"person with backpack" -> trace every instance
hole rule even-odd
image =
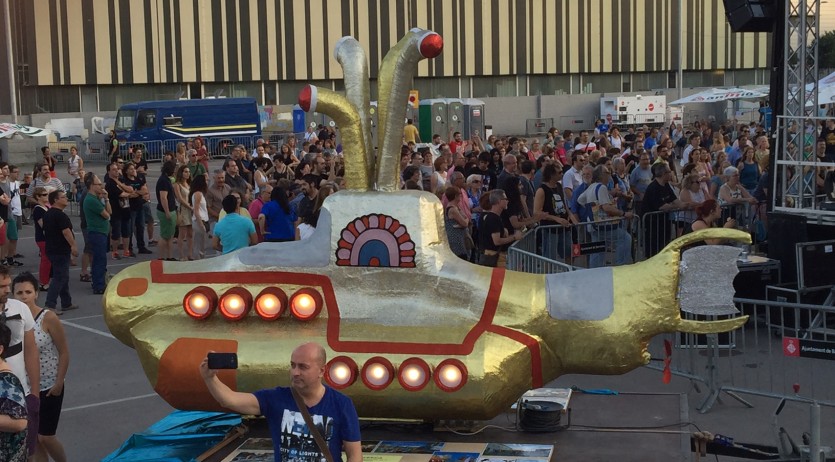
[[[631,251],[632,237],[626,230],[620,217],[628,220],[633,217],[632,212],[625,212],[618,209],[615,201],[609,193],[607,185],[611,177],[611,172],[605,164],[600,164],[592,172],[592,182],[577,199],[578,206],[584,207],[585,221],[589,222],[593,241],[597,242],[604,241],[608,246],[613,242],[615,247],[615,265],[623,265],[632,263]],[[589,267],[600,267],[605,265],[605,252],[591,254]]]

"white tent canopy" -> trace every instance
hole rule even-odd
[[[28,126],[10,123],[0,123],[0,138],[5,138],[13,136],[16,133],[29,136],[46,136],[51,133],[51,130]]]
[[[701,103],[723,102],[724,101],[744,99],[759,99],[768,97],[768,93],[755,89],[729,88],[712,88],[680,99],[667,104],[670,105],[679,105]]]

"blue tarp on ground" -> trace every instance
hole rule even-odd
[[[101,462],[132,462],[137,461],[190,462],[222,440],[230,430],[241,423],[241,416],[237,414],[211,412],[175,411],[144,431],[133,435],[120,448],[104,458]]]

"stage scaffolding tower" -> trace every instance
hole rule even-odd
[[[774,148],[772,210],[806,216],[809,223],[835,224],[835,212],[822,211],[819,206],[824,197],[817,195],[818,171],[835,165],[820,162],[815,152],[820,125],[824,118],[818,116],[818,55],[820,0],[785,0],[785,11],[783,29],[783,73],[782,92],[783,114],[777,117],[776,130],[777,138]],[[779,47],[779,37],[774,35],[772,46]],[[774,62],[772,67],[779,72],[778,63]]]

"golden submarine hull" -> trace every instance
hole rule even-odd
[[[124,269],[109,282],[103,302],[105,321],[115,337],[136,350],[143,368],[155,391],[176,409],[222,410],[209,394],[197,369],[207,350],[238,353],[239,369],[220,372],[220,378],[234,389],[248,392],[290,383],[289,360],[291,351],[302,342],[316,341],[324,346],[329,358],[324,380],[352,398],[362,418],[488,420],[509,408],[525,391],[542,386],[565,373],[621,374],[648,363],[647,343],[658,334],[676,331],[702,333],[726,331],[742,326],[748,317],[709,322],[682,320],[678,300],[681,248],[704,238],[725,238],[747,243],[747,233],[723,229],[708,230],[680,237],[652,259],[632,265],[545,275],[478,266],[457,258],[446,244],[442,205],[435,196],[417,191],[383,192],[341,191],[326,199],[315,235],[303,241],[261,244],[226,255],[195,262],[144,262]],[[716,279],[731,282],[733,275],[716,274]]]

